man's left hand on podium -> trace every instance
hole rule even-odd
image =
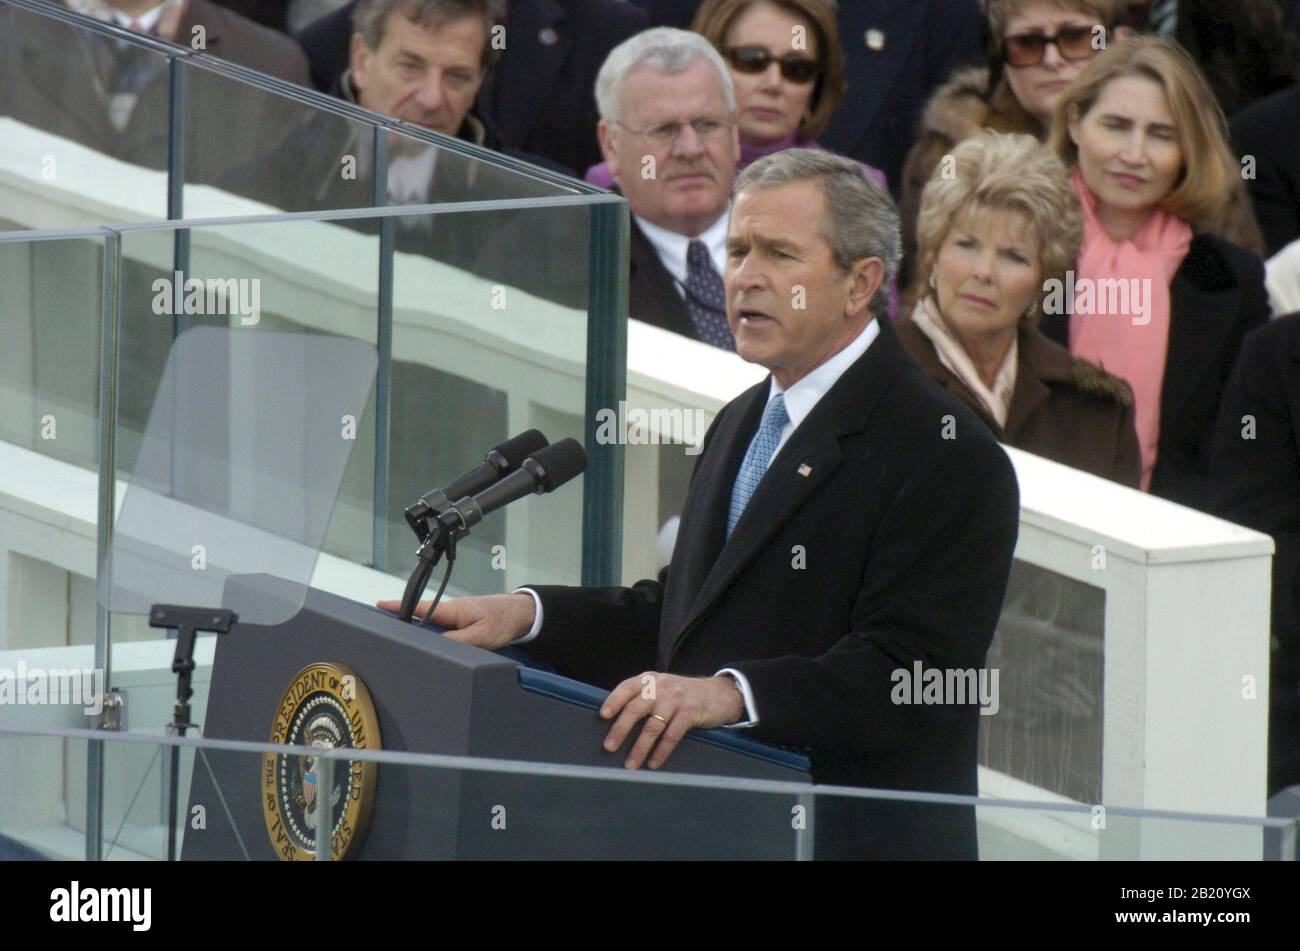
[[[645,722],[624,764],[628,769],[637,769],[644,763],[653,769],[662,766],[688,731],[694,728],[713,728],[740,721],[745,715],[743,698],[733,679],[725,674],[707,678],[689,678],[665,673],[647,672],[623,681],[613,690],[600,709],[601,717],[615,720],[603,744],[606,751],[615,752],[643,718]]]

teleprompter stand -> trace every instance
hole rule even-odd
[[[170,734],[183,737],[188,729],[195,726],[190,720],[191,714],[190,700],[193,695],[192,676],[195,666],[193,659],[196,635],[201,631],[222,634],[228,633],[239,617],[232,610],[224,609],[198,608],[174,605],[156,604],[150,609],[149,622],[151,627],[177,630],[176,648],[171,670],[177,677],[177,700],[174,706],[173,722],[167,727]],[[169,749],[168,816],[166,860],[170,862],[177,859],[176,841],[178,810],[179,745]]]

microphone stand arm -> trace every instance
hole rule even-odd
[[[447,568],[442,582],[429,614],[441,599],[456,557],[457,542],[470,533],[464,515],[456,505],[448,505],[445,511],[436,515],[432,529],[425,525],[421,544],[417,552],[417,560],[404,591],[399,616],[405,623],[412,620],[420,598],[426,588],[433,569],[445,553],[447,560]]]

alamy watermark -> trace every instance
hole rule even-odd
[[[51,905],[49,914],[51,922],[62,923],[92,922],[96,923],[113,922],[130,923],[135,932],[149,931],[151,927],[152,888],[148,887],[81,887],[79,880],[72,880],[68,888],[56,888],[50,892]]]
[[[28,666],[20,660],[16,668],[0,668],[0,706],[17,705],[80,705],[87,716],[97,716],[103,711],[105,696],[104,671],[100,669],[48,669]]]
[[[896,705],[956,705],[979,704],[981,716],[995,715],[1000,708],[999,691],[999,670],[995,668],[924,668],[921,660],[915,660],[911,669],[897,668],[891,673],[891,701]]]
[[[657,407],[649,409],[628,406],[627,401],[620,401],[617,409],[603,408],[596,412],[596,441],[601,444],[639,445],[660,444],[669,445],[684,444],[685,455],[696,455],[701,452],[708,423],[706,414],[702,409],[677,407],[671,408]]]
[[[1134,326],[1142,326],[1150,323],[1152,315],[1152,281],[1148,278],[1076,278],[1075,272],[1068,270],[1064,281],[1054,278],[1046,280],[1043,285],[1044,292],[1043,311],[1049,315],[1074,315],[1096,317],[1131,317]]]
[[[153,313],[160,316],[188,315],[193,316],[239,316],[241,326],[254,326],[260,322],[260,278],[186,278],[183,271],[175,271],[171,278],[159,278],[153,281],[152,288],[155,295],[152,302]]]

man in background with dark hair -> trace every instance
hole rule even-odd
[[[578,175],[601,158],[595,134],[597,117],[592,92],[599,67],[611,49],[646,26],[647,16],[641,11],[618,0],[508,0],[502,40],[493,51],[501,53],[501,62],[483,78],[474,114],[494,125],[504,145],[542,156]],[[334,89],[342,73],[350,67],[354,15],[359,3],[355,0],[306,27],[298,36],[310,59],[313,84],[326,92]],[[419,5],[405,2],[404,10]]]
[[[490,37],[503,18],[502,0],[365,0],[355,7],[349,69],[339,77],[332,94],[386,115],[494,149],[499,142],[488,140],[487,126],[470,112],[485,75],[499,55]]]
[[[381,114],[557,171],[561,170],[540,157],[505,146],[492,123],[477,113],[473,106],[484,79],[500,55],[491,40],[503,17],[503,0],[363,0],[355,6],[355,29],[350,35],[348,67],[336,77],[331,94]],[[229,190],[287,211],[366,207],[373,205],[372,143],[359,138],[357,125],[326,112],[312,111],[277,144],[221,184]],[[380,204],[401,205],[506,197],[525,187],[516,173],[497,169],[453,151],[402,135],[388,136],[387,197]],[[430,218],[404,218],[398,221],[398,248],[421,251],[418,235],[402,231],[432,227]],[[464,245],[449,259],[452,248],[444,248],[438,259],[464,265],[478,250],[477,245]]]

